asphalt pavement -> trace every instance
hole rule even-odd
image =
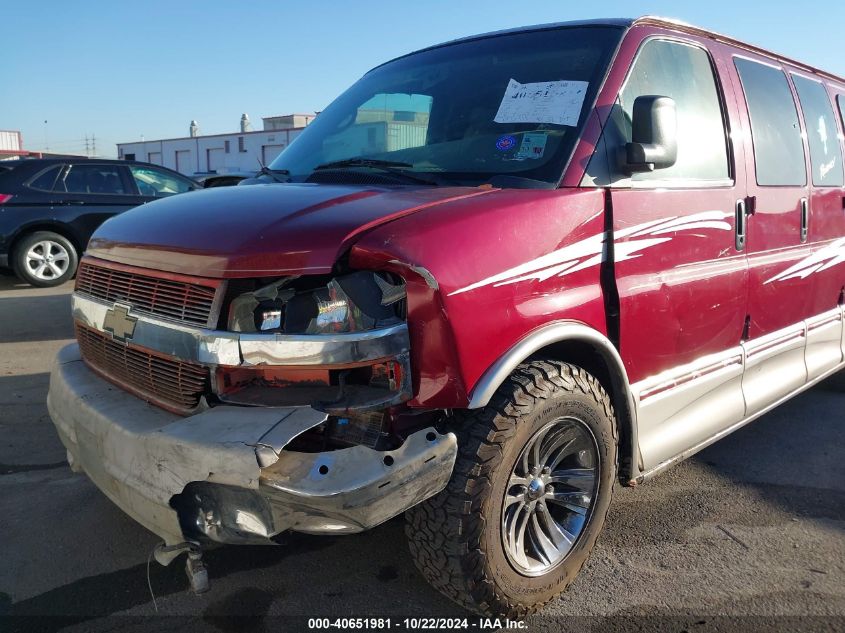
[[[393,630],[412,630],[404,618],[451,617],[460,619],[469,616],[432,589],[418,576],[406,547],[401,517],[365,534],[337,537],[291,535],[285,546],[223,547],[206,554],[212,589],[202,596],[190,594],[181,564],[148,566],[155,605],[148,589],[147,566],[156,537],[129,519],[83,476],[71,473],[45,406],[51,359],[73,337],[69,306],[70,285],[48,290],[33,289],[8,276],[0,276],[0,630],[56,630],[65,626],[74,631],[149,630],[308,630],[308,617],[390,617]],[[845,630],[845,380],[820,385],[635,490],[618,487],[605,529],[588,564],[566,594],[523,625],[527,631],[604,631]],[[484,628],[484,622],[472,621],[470,630]]]

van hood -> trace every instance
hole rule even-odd
[[[140,206],[108,220],[96,231],[88,246],[87,255],[120,263],[170,272],[220,278],[329,273],[338,258],[360,235],[382,224],[429,207],[458,199],[490,193],[491,189],[464,187],[383,188],[308,184],[267,184],[239,187],[217,188],[178,195]]]

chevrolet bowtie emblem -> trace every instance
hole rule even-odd
[[[130,306],[116,303],[113,308],[107,311],[103,324],[103,329],[113,334],[114,338],[124,342],[132,338],[138,318],[129,316]]]

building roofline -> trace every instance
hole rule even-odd
[[[148,165],[152,165],[143,161],[127,161],[123,159],[115,158],[107,158],[93,157],[71,154],[58,154],[50,152],[47,156],[37,156],[31,155],[19,158],[17,162],[30,164],[37,161],[44,164],[51,163],[60,163],[70,161],[89,162],[93,164],[125,164],[128,162]],[[42,152],[33,152],[30,154],[39,154]]]
[[[270,134],[291,131],[305,130],[305,127],[295,127],[293,128],[288,128],[272,130],[257,130],[246,132],[242,132],[236,131],[232,132],[206,135],[166,138],[120,142],[116,143],[117,146],[124,145],[144,143],[155,143],[167,141],[173,141],[199,139],[220,137],[229,136],[246,136],[256,134]]]
[[[288,113],[290,114],[272,115],[273,116],[259,117],[263,120],[269,119],[280,118],[291,116],[308,116],[315,117],[317,113]]]

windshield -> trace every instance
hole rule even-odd
[[[462,184],[479,184],[501,174],[554,183],[558,182],[623,30],[617,27],[570,27],[501,35],[448,45],[403,57],[370,71],[328,107],[270,164],[271,169],[287,172],[291,181],[306,181],[338,169],[365,172],[379,169],[379,161],[387,161],[380,170],[391,173],[430,174]]]

